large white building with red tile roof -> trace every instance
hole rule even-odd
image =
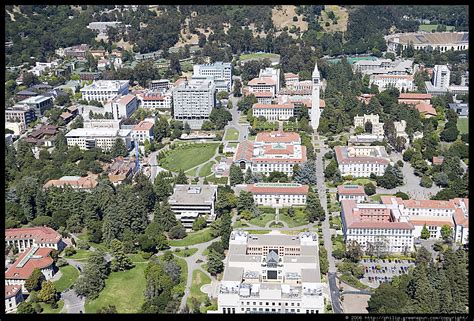
[[[305,206],[306,202],[309,186],[295,183],[257,183],[255,184],[248,184],[246,188],[247,191],[252,193],[256,205],[276,207]]]
[[[374,84],[378,86],[379,90],[382,91],[391,87],[395,87],[400,91],[404,90],[405,91],[414,91],[414,80],[413,76],[409,75],[400,75],[380,74],[375,75],[371,75],[369,80],[370,85]]]
[[[20,254],[18,258],[8,269],[5,273],[5,285],[22,286],[22,293],[29,293],[25,287],[25,282],[31,275],[34,269],[40,269],[47,281],[52,278],[54,274],[54,267],[53,269],[54,262],[50,254],[53,249],[51,248],[41,248],[34,246],[29,248],[24,252]]]
[[[16,312],[18,304],[22,302],[23,300],[23,295],[21,290],[21,286],[17,285],[6,285],[5,288],[5,313],[12,313]]]
[[[431,94],[421,93],[400,93],[398,100],[399,105],[403,103],[407,104],[416,105],[420,103],[423,103],[430,104],[431,98],[432,100],[432,96]]]
[[[253,93],[257,100],[257,103],[262,104],[271,104],[274,94],[270,91],[266,92],[255,92]]]
[[[369,177],[371,173],[373,173],[378,176],[382,176],[390,162],[386,152],[383,146],[335,146],[334,148],[339,169],[342,176],[352,175],[354,177]]]
[[[63,188],[67,186],[71,187],[74,189],[78,189],[82,190],[89,191],[96,187],[98,183],[97,179],[97,175],[95,176],[88,176],[84,177],[76,176],[64,176],[59,179],[55,180],[50,180],[44,184],[44,188],[46,189],[50,187],[58,187]]]
[[[287,121],[290,117],[294,117],[294,103],[276,104],[263,104],[257,103],[252,106],[252,112],[254,117],[264,116],[267,120],[272,121]]]
[[[137,95],[137,97],[140,101],[143,108],[149,109],[170,111],[172,107],[172,93],[169,91],[164,93],[160,92],[151,92],[140,95]]]
[[[270,77],[258,77],[260,78],[255,78],[249,81],[247,85],[249,94],[250,93],[271,92],[272,94],[272,99],[277,93],[277,83]]]
[[[141,121],[138,124],[133,127],[131,134],[132,137],[136,142],[143,143],[147,138],[149,141],[153,140],[153,132],[154,124],[149,122]]]
[[[250,167],[253,172],[258,172],[266,175],[274,171],[278,171],[283,172],[288,175],[293,175],[293,166],[297,164],[301,164],[307,161],[306,147],[301,144],[301,139],[298,133],[292,132],[285,132],[277,131],[275,132],[263,132],[258,134],[254,142],[250,141],[246,141],[239,143],[237,150],[234,156],[234,163],[238,165],[243,171]]]
[[[366,201],[367,197],[363,186],[357,185],[338,185],[337,188],[338,200],[341,201],[346,199],[350,200],[354,200],[358,203],[361,203]]]
[[[36,246],[58,250],[61,250],[65,245],[60,234],[51,228],[45,226],[41,227],[19,228],[5,229],[5,245],[10,246],[14,246],[18,249],[20,253],[24,252],[28,248],[32,248],[30,247]]]

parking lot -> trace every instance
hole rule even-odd
[[[407,260],[394,260],[390,261],[386,259],[385,260],[377,259],[362,259],[361,264],[365,267],[365,271],[364,278],[361,279],[362,282],[373,286],[377,286],[384,282],[389,282],[396,276],[407,273],[410,267],[414,266],[414,262]]]

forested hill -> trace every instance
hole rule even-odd
[[[273,52],[282,55],[282,60],[290,60],[288,48],[292,47],[291,54],[296,61],[310,49],[314,56],[372,52],[384,51],[385,47],[383,35],[392,32],[416,31],[423,20],[428,19],[433,23],[455,26],[455,30],[468,30],[468,6],[343,6],[306,5],[292,6],[246,6],[242,5],[208,6],[187,5],[175,6],[168,5],[140,6],[132,10],[132,6],[98,5],[66,6],[26,5],[14,6],[5,6],[6,41],[13,43],[6,48],[6,66],[20,65],[34,57],[38,60],[45,60],[52,56],[57,48],[86,43],[96,48],[110,49],[118,43],[137,52],[145,53],[163,49],[166,55],[169,48],[178,45],[197,43],[205,51],[224,50],[226,59],[231,60],[232,54],[261,51]],[[96,34],[85,26],[94,21],[122,21],[124,25],[130,25],[128,32],[123,28],[108,30],[108,42],[94,40]]]

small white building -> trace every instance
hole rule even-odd
[[[343,200],[354,200],[358,203],[362,203],[367,201],[367,196],[365,192],[364,187],[359,185],[339,185],[337,187],[338,201],[340,202]]]
[[[306,200],[309,188],[309,186],[295,183],[258,183],[247,185],[246,190],[252,193],[256,205],[276,207],[281,207],[302,206],[306,205]]]
[[[96,80],[90,85],[84,86],[80,91],[82,94],[82,99],[89,101],[96,100],[94,101],[105,102],[117,96],[126,95],[129,93],[128,86],[129,88],[129,80]]]
[[[400,91],[405,91],[405,92],[414,90],[414,80],[413,76],[409,75],[399,75],[381,74],[376,75],[370,75],[370,85],[374,84],[378,86],[379,90],[382,91],[394,86],[396,88]]]
[[[131,148],[131,129],[103,128],[78,128],[72,130],[65,135],[66,137],[68,146],[78,145],[80,149],[87,150],[95,147],[100,148],[105,151],[109,151],[115,143],[116,139],[122,139],[127,149],[130,150]]]
[[[383,146],[335,146],[334,148],[339,169],[342,176],[352,175],[354,177],[369,177],[371,173],[373,173],[378,176],[382,176],[390,162],[387,154]]]
[[[142,143],[146,140],[150,141],[150,143],[153,139],[153,132],[154,124],[149,122],[141,121],[141,122],[133,127],[132,132],[132,137],[135,142]]]
[[[5,313],[12,313],[16,312],[18,304],[22,302],[23,302],[23,295],[21,290],[21,286],[17,285],[6,285],[5,288]]]

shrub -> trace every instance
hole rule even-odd
[[[371,183],[367,183],[364,187],[364,190],[367,195],[370,196],[375,194],[376,192],[376,188],[374,184],[370,182]]]
[[[405,193],[399,191],[399,193],[398,191],[395,195],[396,197],[400,197],[403,200],[408,200],[409,198],[409,196]]]
[[[62,267],[68,265],[68,263],[65,259],[61,258],[57,261],[56,266],[58,267]]]
[[[68,257],[73,255],[77,253],[77,252],[74,248],[70,247],[67,247],[64,252],[65,256]]]
[[[76,243],[76,247],[80,249],[87,250],[91,247],[89,245],[86,241],[80,240]]]
[[[427,188],[431,188],[433,184],[433,182],[429,176],[423,176],[420,181],[420,186]]]
[[[337,249],[332,252],[332,256],[337,259],[342,259],[345,255],[344,251],[341,250],[341,249]]]
[[[150,259],[153,254],[152,252],[142,252],[142,254],[141,254],[144,259],[146,260]]]
[[[403,167],[404,166],[404,162],[402,160],[398,160],[396,164],[400,167]]]

